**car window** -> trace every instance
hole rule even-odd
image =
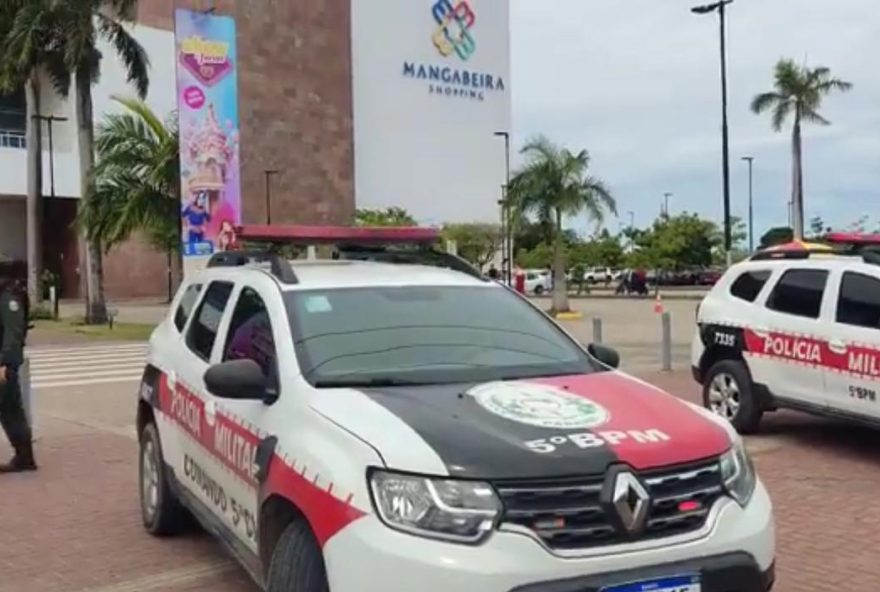
[[[797,316],[818,319],[820,312],[822,299],[828,275],[828,271],[811,269],[794,269],[785,272],[781,277],[773,290],[767,302],[767,308],[780,312]]]
[[[216,338],[222,316],[232,291],[233,285],[227,282],[212,282],[208,287],[204,297],[187,332],[186,342],[188,347],[205,361],[209,360]]]
[[[853,272],[845,272],[843,276],[840,289],[836,317],[837,322],[845,324],[875,329],[880,329],[880,280],[870,276]]]
[[[730,288],[731,294],[735,297],[748,302],[754,302],[771,275],[770,270],[753,270],[742,273],[733,283]]]
[[[276,351],[269,314],[266,305],[257,292],[250,288],[243,288],[235,306],[223,352],[223,361],[242,359],[250,359],[256,362],[272,385],[277,385]]]
[[[178,331],[183,330],[197,302],[202,286],[201,284],[192,284],[187,287],[175,312],[174,323]]]
[[[506,290],[489,287],[459,286],[400,286],[286,292],[285,297],[297,354],[305,378],[318,386],[350,382],[365,384],[400,382],[426,384],[487,381],[594,372],[599,368],[584,351],[527,302]]]

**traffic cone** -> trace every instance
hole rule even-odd
[[[658,290],[656,297],[654,305],[654,312],[657,314],[662,314],[664,311],[664,306],[662,300],[662,296]]]

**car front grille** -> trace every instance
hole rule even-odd
[[[692,532],[702,528],[713,505],[721,497],[725,495],[718,460],[668,469],[635,473],[651,497],[645,527],[633,535],[617,524],[615,509],[608,503],[603,503],[603,489],[608,487],[605,476],[580,478],[544,480],[499,481],[494,483],[504,507],[501,525],[515,525],[530,530],[550,548],[556,550],[572,550],[673,536]]]

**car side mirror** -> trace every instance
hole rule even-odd
[[[587,350],[589,354],[603,364],[613,369],[617,369],[620,364],[620,356],[616,349],[593,343],[588,346]]]
[[[240,359],[223,362],[209,367],[204,376],[205,385],[210,393],[220,398],[247,400],[255,399],[264,401],[268,396],[269,384],[260,366],[254,361],[250,359]]]

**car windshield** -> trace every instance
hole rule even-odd
[[[298,291],[286,292],[285,297],[298,359],[305,379],[317,387],[426,384],[487,381],[595,372],[600,368],[580,347],[526,302],[505,289],[494,287],[451,287],[409,286],[405,287],[375,287]]]

